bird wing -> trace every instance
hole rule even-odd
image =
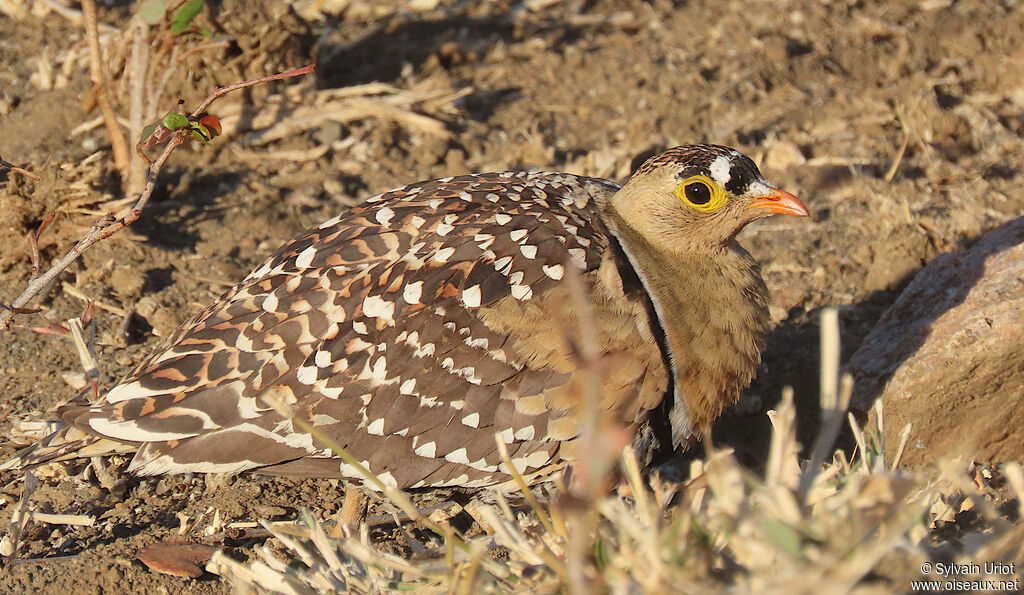
[[[500,433],[514,465],[527,473],[570,456],[564,443],[577,436],[586,378],[579,365],[583,322],[590,324],[601,365],[600,408],[628,423],[661,400],[666,376],[658,351],[637,327],[636,316],[600,280],[610,252],[596,202],[616,190],[611,183],[561,174],[509,172],[458,177],[416,184],[381,195],[293,239],[253,273],[168,338],[166,345],[95,405],[66,409],[62,419],[81,431],[139,447],[130,468],[141,474],[259,469],[282,474],[360,477],[302,426],[307,425],[344,448],[383,479],[401,487],[490,485],[509,478],[496,452],[494,433]],[[574,301],[569,280],[575,274],[595,303],[584,307]]]

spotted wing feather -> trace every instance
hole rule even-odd
[[[466,176],[415,184],[382,195],[293,239],[243,281],[173,334],[165,345],[95,406],[70,408],[62,416],[72,427],[96,436],[139,446],[131,468],[140,473],[261,470],[281,474],[359,477],[321,443],[267,403],[268,393],[291,407],[295,416],[345,448],[381,477],[400,487],[489,485],[509,478],[495,451],[494,434],[500,432],[515,466],[531,472],[567,457],[563,441],[573,438],[580,379],[567,336],[567,274],[577,274],[590,285],[609,256],[607,232],[600,220],[598,202],[616,189],[607,182],[559,174],[504,173]],[[633,314],[609,302],[600,317],[625,339],[607,341],[601,353],[622,369],[605,390],[609,410],[626,401],[625,421],[654,406],[664,390],[665,376],[657,353],[644,352]]]

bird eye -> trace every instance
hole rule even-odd
[[[704,175],[696,175],[683,180],[677,187],[675,192],[678,197],[690,207],[701,212],[708,213],[715,211],[724,206],[727,201],[726,192],[712,179]]]
[[[711,200],[711,190],[705,182],[701,181],[688,183],[685,187],[685,194],[687,199],[692,203],[698,205],[703,205],[707,203]]]

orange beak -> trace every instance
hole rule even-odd
[[[805,217],[809,216],[809,212],[805,205],[794,195],[776,188],[772,188],[771,192],[767,195],[761,197],[752,202],[749,208],[754,209],[763,209],[775,214],[781,214]]]

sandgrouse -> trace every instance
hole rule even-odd
[[[266,474],[361,479],[360,475],[302,427],[301,420],[344,448],[384,482],[405,489],[451,486],[481,488],[509,480],[494,438],[499,433],[512,464],[534,483],[585,453],[575,452],[587,381],[580,365],[581,352],[598,354],[600,417],[630,430],[640,455],[689,441],[738,398],[755,373],[767,325],[767,291],[755,261],[734,239],[746,224],[771,214],[809,215],[799,199],[768,184],[749,157],[715,144],[674,147],[647,160],[625,184],[561,173],[523,171],[467,175],[416,183],[380,195],[291,239],[260,267],[173,333],[146,361],[95,403],[63,408],[64,427],[3,465],[8,468],[114,453],[135,453],[128,469],[140,475],[191,472],[257,472]]]

